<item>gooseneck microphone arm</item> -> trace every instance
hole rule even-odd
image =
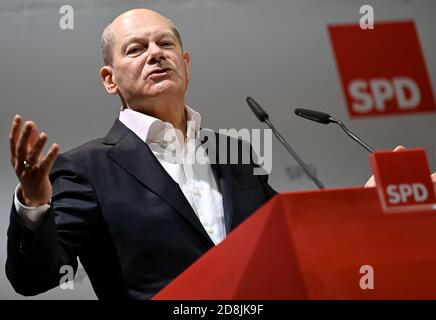
[[[330,117],[330,121],[337,124],[342,128],[345,133],[371,153],[376,152],[370,146],[352,132],[340,121],[332,117]]]
[[[320,189],[324,189],[324,185],[321,182],[309,169],[303,160],[299,156],[294,149],[290,146],[282,135],[278,131],[271,122],[268,115],[260,105],[251,97],[247,97],[246,101],[250,107],[253,112],[260,121],[266,123],[272,131],[279,141],[286,149],[301,167],[307,175],[316,185]]]
[[[366,143],[352,132],[340,121],[330,116],[329,114],[317,111],[307,109],[297,108],[295,110],[295,114],[306,119],[324,124],[335,123],[339,125],[343,130],[344,132],[368,151],[371,153],[375,152],[373,148],[372,148]]]
[[[265,122],[272,130],[274,134],[280,142],[292,156],[295,160],[301,167],[304,171],[311,179],[316,184],[319,189],[324,189],[324,186],[319,179],[310,172],[310,170],[304,162],[287,142],[281,134],[280,134],[269,120],[270,119],[266,119]]]

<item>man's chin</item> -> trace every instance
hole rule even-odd
[[[177,86],[172,82],[168,80],[164,80],[154,84],[151,88],[147,89],[145,93],[146,95],[154,97],[154,96],[169,95],[173,94],[179,91]]]

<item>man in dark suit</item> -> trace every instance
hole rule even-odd
[[[28,120],[23,127],[20,115],[14,118],[10,135],[11,161],[20,182],[15,193],[8,232],[8,253],[6,273],[15,290],[24,295],[36,295],[58,285],[62,276],[61,267],[67,265],[77,270],[77,257],[81,261],[99,298],[121,298],[142,299],[150,298],[208,250],[221,242],[228,233],[276,193],[267,183],[267,175],[253,175],[255,165],[251,159],[251,149],[241,142],[200,129],[201,116],[186,105],[184,99],[189,79],[190,55],[183,48],[180,36],[172,22],[154,11],[138,8],[119,15],[103,32],[102,46],[105,65],[100,71],[101,79],[108,93],[120,96],[123,108],[109,133],[104,138],[91,141],[57,157],[59,147],[54,143],[44,157],[40,154],[48,138],[45,133],[40,133],[34,123]],[[230,163],[229,145],[236,141],[238,163]],[[199,163],[195,162],[199,153],[207,162]],[[222,141],[227,142],[227,147],[218,148]]]

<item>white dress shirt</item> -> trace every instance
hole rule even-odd
[[[153,153],[163,168],[178,185],[213,242],[217,245],[225,238],[226,234],[224,218],[223,200],[209,161],[195,161],[195,154],[205,152],[197,138],[197,134],[200,128],[201,118],[199,113],[186,106],[187,124],[186,138],[184,140],[181,132],[177,132],[171,124],[150,116],[126,108],[120,112],[119,120],[143,141],[148,144]],[[19,200],[17,196],[18,185],[15,194],[14,201],[16,209],[24,224],[31,229],[36,228],[44,213],[48,210],[49,206],[45,205],[38,207],[26,207]],[[208,159],[205,155],[202,159]]]

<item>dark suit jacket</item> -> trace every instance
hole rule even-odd
[[[91,141],[58,157],[50,175],[53,186],[52,207],[39,227],[33,231],[26,228],[21,222],[13,205],[8,233],[6,272],[8,278],[16,291],[24,295],[35,295],[46,291],[58,285],[61,277],[60,269],[61,265],[70,265],[77,271],[77,256],[85,268],[98,298],[120,298],[143,299],[150,298],[214,245],[178,185],[165,171],[148,146],[117,119],[107,137]],[[227,233],[234,228],[276,193],[267,183],[267,176],[257,176],[252,174],[253,164],[213,164],[212,168],[222,192]]]

